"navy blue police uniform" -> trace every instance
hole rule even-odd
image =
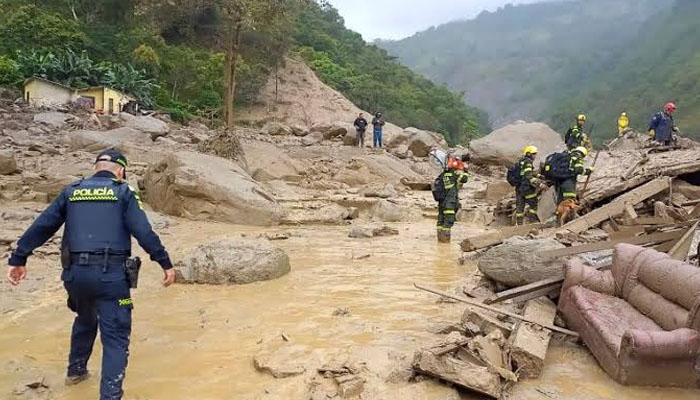
[[[133,303],[125,269],[125,261],[131,254],[131,236],[135,237],[142,248],[165,270],[173,268],[169,256],[156,233],[152,229],[145,213],[138,193],[126,183],[117,180],[115,175],[108,171],[99,171],[91,177],[76,182],[64,189],[52,203],[36,220],[20,239],[9,261],[10,266],[24,266],[32,251],[47,242],[65,222],[62,247],[62,255],[64,267],[61,278],[68,293],[68,307],[77,314],[72,330],[67,378],[87,376],[87,366],[99,326],[103,348],[102,371],[100,390],[100,400],[122,399],[123,394],[122,385],[127,364]],[[126,159],[114,150],[108,150],[98,155],[98,161],[105,160],[105,154],[109,154],[112,161],[126,167]]]

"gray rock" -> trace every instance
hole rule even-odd
[[[321,132],[313,132],[302,138],[302,144],[305,146],[310,146],[321,143],[324,139],[323,133]]]
[[[546,238],[540,239],[529,239],[516,237],[507,240],[502,244],[489,249],[480,256],[478,263],[479,270],[490,279],[510,287],[519,286],[550,278],[561,277],[563,273],[564,260],[559,259],[546,259],[539,256],[540,251],[564,248],[561,244],[553,239]]]
[[[358,144],[358,134],[356,130],[351,130],[347,132],[343,138],[343,145],[348,146],[357,146]]]
[[[447,148],[447,144],[443,136],[437,133],[422,130],[410,127],[395,135],[389,143],[387,147],[392,151],[396,149],[398,152],[400,146],[407,146],[405,151],[402,147],[401,151],[403,154],[407,154],[409,149],[416,157],[427,157],[431,148]]]
[[[122,126],[130,128],[149,134],[153,140],[160,136],[164,136],[168,134],[170,130],[169,125],[163,121],[150,116],[134,116],[128,113],[119,113],[119,119]]]
[[[141,149],[152,146],[153,144],[150,134],[129,127],[125,127],[106,131],[102,131],[80,130],[69,133],[69,146],[71,151],[82,150],[90,152],[94,152],[102,150],[106,148],[113,147],[128,153],[130,149]]]
[[[168,155],[148,169],[143,181],[145,189],[145,199],[155,210],[171,215],[197,220],[212,220],[229,223],[261,226],[279,224],[283,213],[278,203],[236,163],[225,159],[194,152],[180,151]]]
[[[9,150],[0,150],[0,175],[8,175],[13,173],[17,171],[17,166],[15,157],[13,151]]]
[[[420,219],[419,212],[408,207],[400,206],[387,200],[381,200],[371,208],[370,212],[373,221],[386,222],[414,222]]]
[[[293,130],[289,127],[285,125],[278,122],[268,122],[262,129],[262,133],[267,135],[278,136],[287,136],[293,134]]]
[[[370,225],[353,226],[350,231],[348,237],[353,238],[366,238],[379,237],[399,235],[399,231],[390,227],[385,225],[380,225],[372,224]]]
[[[21,129],[23,130],[5,132],[7,136],[9,136],[13,143],[19,146],[27,146],[32,144],[31,135],[27,130]]]
[[[330,140],[336,137],[345,135],[349,132],[348,127],[343,124],[339,123],[335,123],[333,124],[319,124],[312,126],[311,130],[311,134],[317,133],[321,133],[324,140]]]
[[[377,183],[372,183],[365,186],[360,192],[364,197],[371,198],[382,198],[384,199],[397,197],[398,194],[393,184],[389,184]]]
[[[260,241],[240,239],[229,239],[197,247],[177,265],[177,282],[221,285],[226,284],[246,284],[254,282],[275,279],[287,274],[290,270],[289,258],[283,250],[272,246],[266,241]]]
[[[43,112],[35,115],[33,119],[34,123],[41,123],[49,126],[53,128],[62,128],[66,125],[68,121],[73,120],[78,118],[70,114],[53,111],[48,112]]]
[[[469,148],[472,161],[477,163],[510,166],[521,157],[523,148],[528,145],[536,145],[540,151],[536,164],[545,157],[550,154],[565,148],[563,141],[559,134],[543,123],[525,123],[521,121],[499,129],[484,137],[470,142]]]
[[[294,136],[303,137],[309,134],[309,129],[305,126],[303,126],[298,124],[294,124],[290,126],[290,127]]]

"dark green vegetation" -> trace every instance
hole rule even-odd
[[[616,135],[616,118],[624,110],[630,114],[633,129],[644,131],[653,113],[661,109],[665,101],[676,101],[678,105],[677,121],[683,131],[700,139],[700,23],[700,2],[691,0],[579,0],[506,7],[494,13],[482,13],[476,20],[451,23],[419,33],[402,41],[379,43],[410,67],[437,82],[444,82],[452,89],[466,91],[469,102],[487,110],[497,126],[517,119],[544,120],[563,133],[578,113],[585,112],[595,125],[594,140],[599,143]]]
[[[454,94],[400,65],[383,50],[365,43],[358,34],[346,29],[336,10],[327,4],[306,0],[0,0],[0,85],[19,85],[24,78],[37,75],[72,86],[109,85],[135,95],[145,103],[169,111],[173,117],[183,120],[195,115],[221,120],[233,114],[233,97],[237,106],[253,105],[257,94],[272,72],[284,63],[284,58],[290,51],[304,58],[322,80],[370,112],[382,110],[391,122],[442,132],[451,143],[465,142],[488,131],[486,115],[462,103],[462,94]]]

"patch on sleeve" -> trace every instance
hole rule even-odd
[[[130,185],[128,185],[128,187],[133,194],[136,200],[139,207],[139,209],[143,210],[143,204],[139,193],[135,188]]]

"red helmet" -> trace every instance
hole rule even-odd
[[[676,109],[676,105],[672,102],[670,102],[665,105],[664,110],[667,112],[674,112]]]

